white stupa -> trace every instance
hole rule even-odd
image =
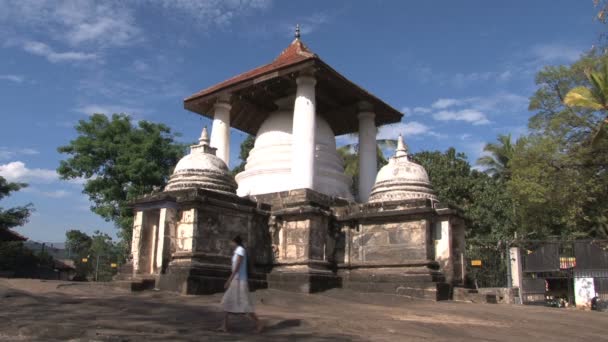
[[[244,171],[235,176],[238,184],[237,195],[244,196],[263,194],[290,190],[298,188],[293,179],[291,170],[293,153],[292,144],[293,110],[294,97],[286,97],[275,102],[279,109],[268,116],[257,132],[254,147],[250,152]],[[336,150],[336,143],[334,133],[327,122],[317,114],[316,123],[315,146],[315,173],[314,190],[327,195],[348,199],[353,199],[350,189],[352,180],[344,173],[343,161]]]
[[[377,202],[408,199],[425,198],[437,201],[437,197],[433,190],[427,173],[423,166],[412,161],[409,156],[407,147],[404,143],[401,134],[398,139],[398,144],[395,156],[390,158],[388,163],[378,172],[374,186],[370,195],[369,202]]]
[[[209,146],[209,140],[206,127],[204,127],[199,140],[199,144],[191,146],[191,152],[185,156],[178,162],[172,175],[164,191],[168,191],[188,189],[204,189],[229,194],[236,194],[236,184],[226,165],[223,160],[216,156],[216,149]]]

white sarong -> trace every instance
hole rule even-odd
[[[254,312],[254,302],[249,290],[247,281],[242,281],[238,279],[233,279],[229,287],[226,291],[222,299],[223,308],[225,312],[234,313],[250,313]]]

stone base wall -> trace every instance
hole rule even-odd
[[[241,236],[249,253],[250,288],[269,288],[297,292],[312,293],[334,288],[345,288],[362,292],[376,292],[435,300],[448,299],[451,287],[441,265],[453,250],[464,248],[463,240],[458,236],[457,243],[452,243],[452,229],[442,244],[451,247],[443,251],[441,262],[437,262],[433,227],[454,213],[447,212],[439,213],[430,201],[416,200],[385,203],[354,204],[334,199],[307,189],[256,196],[257,203],[248,199],[200,190],[172,192],[146,198],[138,203],[140,212],[160,209],[162,219],[158,230],[164,237],[157,240],[156,254],[151,254],[144,246],[152,230],[144,217],[135,222],[144,230],[137,233],[138,261],[157,260],[156,274],[159,289],[188,294],[206,294],[224,291],[224,284],[230,273],[232,250],[229,242],[237,235]]]
[[[206,294],[224,291],[224,284],[231,271],[231,260],[233,249],[230,245],[231,240],[238,235],[242,238],[248,254],[248,267],[252,275],[252,287],[265,286],[265,273],[272,260],[272,254],[267,226],[268,218],[267,211],[261,210],[257,204],[249,200],[205,190],[184,190],[164,193],[147,198],[137,203],[144,213],[159,206],[164,214],[166,224],[161,229],[164,237],[155,246],[155,253],[151,253],[145,248],[140,248],[138,255],[141,261],[144,255],[155,256],[170,255],[165,266],[157,269],[154,275],[158,276],[158,287],[163,290],[188,294]],[[153,230],[141,231],[140,237],[150,234]],[[157,261],[164,263],[164,259],[160,256]]]
[[[370,263],[393,264],[410,262],[416,260],[427,260],[429,255],[428,251],[431,247],[430,240],[430,224],[429,219],[416,219],[399,222],[390,221],[378,222],[363,222],[359,224],[358,231],[352,234],[352,239],[348,242],[352,245],[348,249],[350,253],[349,257],[350,263]]]

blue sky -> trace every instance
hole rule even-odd
[[[115,228],[89,211],[88,199],[81,193],[81,183],[60,181],[54,171],[62,157],[56,149],[75,137],[74,124],[94,112],[127,112],[135,118],[165,123],[182,134],[184,141],[194,141],[208,120],[183,109],[182,99],[201,89],[272,60],[291,42],[295,23],[302,24],[302,40],[335,69],[406,114],[402,123],[380,129],[380,138],[394,138],[402,132],[413,151],[454,148],[467,154],[472,162],[481,154],[484,143],[491,141],[500,133],[525,134],[528,116],[527,103],[534,90],[534,74],[544,65],[568,64],[593,46],[602,27],[593,20],[595,12],[591,0],[429,1],[373,1],[181,0],[73,1],[51,0],[0,0],[0,174],[11,180],[28,182],[30,187],[1,204],[5,206],[32,202],[37,210],[28,224],[18,230],[33,240],[61,242],[67,229],[79,229],[89,232],[99,229],[115,235]],[[232,131],[232,165],[238,162],[238,146],[245,135]],[[349,142],[350,137],[339,137],[339,143]]]

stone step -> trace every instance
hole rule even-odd
[[[450,286],[445,283],[423,282],[351,282],[353,281],[344,284],[344,288],[357,292],[372,293],[379,293],[392,294],[412,298],[434,300],[448,300],[449,298]]]
[[[154,289],[156,281],[154,278],[136,278],[129,280],[116,280],[112,281],[112,285],[121,288],[134,292]]]
[[[494,304],[498,303],[498,300],[496,294],[490,293],[480,293],[475,289],[464,288],[458,287],[453,287],[453,293],[452,298],[454,301],[458,301],[476,303],[483,303]]]
[[[352,273],[341,275],[345,281],[372,282],[376,283],[381,282],[393,282],[391,283],[399,282],[412,283],[445,282],[445,276],[440,273],[431,273],[427,272],[424,274],[388,274],[376,273],[372,274],[368,273],[363,273],[359,274],[355,272],[350,272]]]

